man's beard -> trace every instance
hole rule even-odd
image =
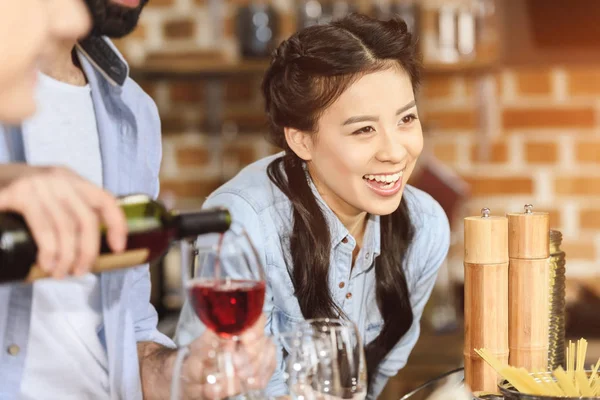
[[[113,4],[111,0],[85,0],[90,10],[93,22],[93,28],[90,35],[103,36],[107,36],[113,38],[120,38],[128,34],[134,30],[138,22],[141,11],[149,0],[140,0],[140,5],[135,8],[130,8],[117,4]]]

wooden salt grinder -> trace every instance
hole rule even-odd
[[[527,204],[524,213],[508,213],[509,239],[509,348],[510,352],[509,365],[526,368],[529,372],[543,371],[547,370],[547,358],[549,346],[548,328],[549,310],[549,214],[542,212],[533,212],[533,206]]]
[[[485,348],[503,362],[508,362],[508,233],[507,218],[498,216],[490,216],[490,210],[484,207],[481,216],[466,217],[464,221],[464,273],[465,293],[464,318],[465,322],[464,346],[465,381],[472,392],[497,392],[498,374],[473,350]]]

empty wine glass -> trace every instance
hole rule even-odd
[[[286,372],[289,390],[293,399],[304,400],[329,399],[362,399],[366,398],[367,380],[365,357],[361,339],[355,324],[349,321],[334,319],[312,319],[300,324],[296,330],[284,334],[280,337],[288,354]]]
[[[252,383],[253,377],[248,377],[246,381],[241,381],[235,370],[232,349],[237,349],[236,355],[243,354],[238,343],[239,336],[255,324],[262,314],[265,294],[265,276],[259,257],[247,233],[241,226],[234,224],[225,234],[212,234],[201,236],[193,245],[187,244],[182,252],[182,282],[187,294],[188,300],[201,322],[219,338],[209,356],[215,358],[206,364],[213,365],[213,370],[204,371],[206,385],[214,385],[213,393],[230,394],[236,392],[246,392],[247,386]],[[190,349],[185,347],[179,350],[179,357],[174,369],[172,388],[172,399],[181,400],[181,366]],[[258,392],[251,391],[250,397],[256,397]]]

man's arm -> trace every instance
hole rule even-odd
[[[177,351],[173,342],[157,330],[158,317],[156,311],[150,301],[151,282],[148,264],[136,268],[130,269],[127,273],[131,275],[131,283],[129,287],[127,304],[130,309],[130,314],[135,317],[134,322],[140,377],[144,399],[169,399],[169,392],[173,365]]]
[[[143,397],[146,400],[167,400],[170,396],[170,390],[173,367],[176,354],[176,350],[164,346],[154,342],[138,342],[137,346],[141,381]]]
[[[214,360],[207,357],[219,339],[212,331],[207,330],[189,345],[189,352],[180,373],[182,385],[181,392],[192,398],[196,398],[200,395],[208,397],[220,398],[237,394],[241,383],[250,377],[254,378],[254,383],[245,388],[249,390],[265,388],[275,368],[275,347],[271,339],[265,336],[264,332],[266,319],[263,315],[253,327],[240,336],[240,341],[232,348],[236,385],[230,388],[230,393],[213,392],[218,385],[211,387],[205,384],[204,374],[208,365],[214,366]],[[152,342],[138,342],[138,354],[141,384],[144,399],[151,400],[168,400],[170,396],[170,389],[177,350]]]
[[[142,393],[145,400],[170,400],[170,390],[175,362],[178,350],[153,342],[138,342],[137,346]],[[180,372],[180,378],[186,377],[179,382],[185,385],[180,388],[185,398],[197,398],[199,393],[205,394],[203,382],[203,374],[205,370],[205,363],[210,349],[214,347],[217,336],[208,330],[188,345],[189,351]],[[242,337],[242,341],[247,340]]]

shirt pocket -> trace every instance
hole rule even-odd
[[[272,320],[273,332],[278,342],[283,348],[286,355],[291,351],[291,345],[288,339],[290,334],[294,332],[305,320],[302,315],[292,315],[289,313],[276,306],[273,308],[273,316]]]
[[[384,323],[383,319],[379,319],[377,320],[373,320],[368,322],[365,332],[364,344],[366,345],[370,343],[377,338],[381,331],[383,327]]]

